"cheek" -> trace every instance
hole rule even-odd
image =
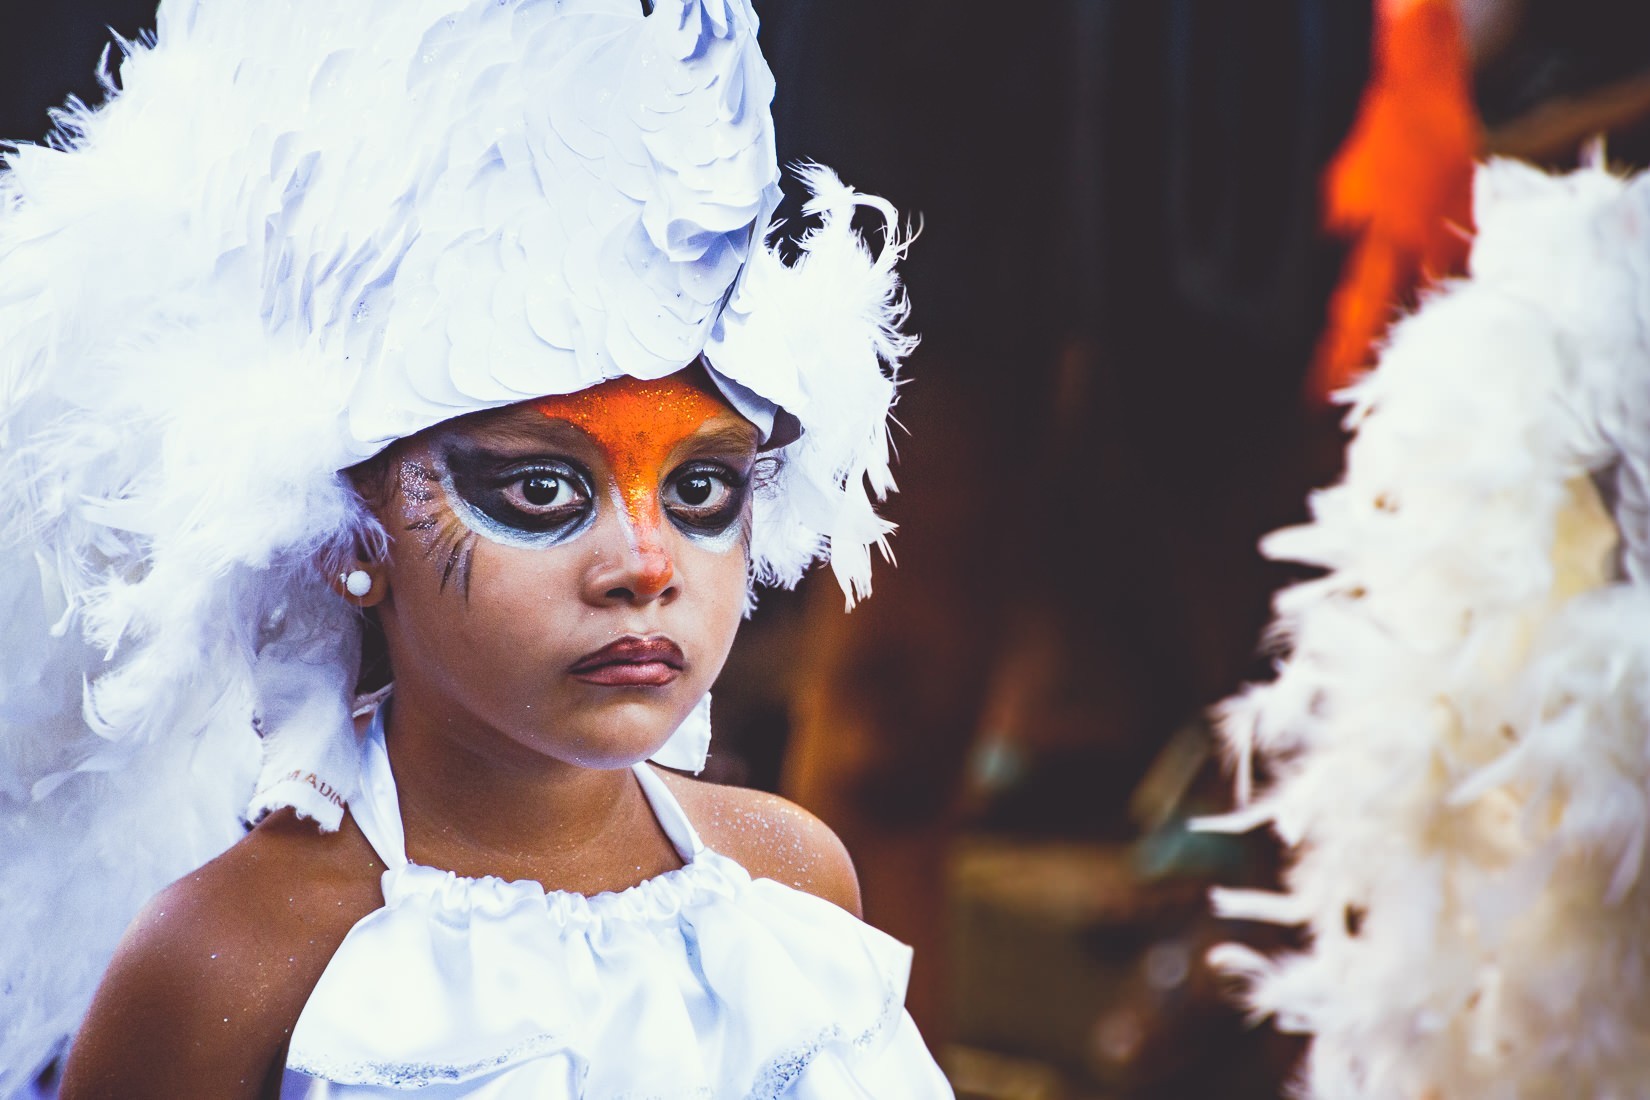
[[[470,561],[471,575],[469,594],[455,598],[449,592],[444,616],[460,627],[477,650],[485,648],[495,653],[530,644],[533,652],[543,652],[574,633],[579,623],[595,612],[581,597],[581,555],[570,547],[533,550],[495,544],[477,539]]]
[[[578,598],[575,574],[560,559],[572,557],[552,551],[527,551],[476,540],[469,562],[471,573],[468,595],[439,587],[439,572],[420,562],[396,600],[395,614],[405,641],[404,657],[418,666],[421,676],[441,685],[441,692],[484,714],[508,714],[554,702],[547,694],[547,670],[558,669],[593,646],[576,646],[591,610]]]
[[[725,651],[744,616],[749,584],[748,541],[735,526],[733,539],[700,539],[677,534],[673,546],[674,566],[693,614],[703,622],[707,634]]]

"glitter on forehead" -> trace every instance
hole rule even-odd
[[[612,380],[574,394],[545,398],[536,407],[547,417],[564,420],[585,432],[602,452],[612,470],[623,507],[629,519],[639,547],[656,546],[663,515],[658,496],[667,463],[676,446],[711,420],[729,412],[729,407],[716,396],[677,376],[648,381],[627,377]]]

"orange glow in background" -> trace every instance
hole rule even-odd
[[[1469,248],[1472,173],[1481,144],[1481,127],[1472,98],[1470,62],[1455,0],[1377,0],[1371,77],[1356,123],[1325,175],[1323,228],[1351,242],[1342,279],[1330,303],[1328,323],[1317,351],[1308,390],[1321,400],[1355,380],[1372,361],[1377,344],[1400,311],[1414,304],[1413,295],[1432,281],[1464,272]]]
[[[678,445],[708,422],[727,413],[728,407],[718,398],[676,374],[662,379],[647,381],[629,377],[616,378],[580,392],[543,399],[535,406],[547,417],[564,420],[585,432],[602,452],[615,479],[621,506],[629,521],[637,552],[643,557],[648,583],[660,589],[669,583],[673,568],[660,536],[664,518],[658,494],[668,461]]]

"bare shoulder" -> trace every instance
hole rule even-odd
[[[742,788],[712,784],[667,771],[660,772],[708,846],[742,864],[755,878],[769,878],[831,901],[856,916],[862,912],[859,887],[852,861],[844,845],[829,827],[811,813],[778,795]]]
[[[62,1091],[65,1100],[203,1095],[227,1098],[273,1096],[291,1027],[342,938],[359,918],[381,905],[376,856],[351,821],[331,835],[285,811],[273,815],[220,857],[156,894],[128,928],[95,996],[70,1057]]]

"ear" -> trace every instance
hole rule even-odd
[[[377,606],[387,597],[389,590],[387,571],[382,563],[357,561],[349,563],[347,568],[329,576],[329,586],[340,596],[357,607],[364,608]]]

